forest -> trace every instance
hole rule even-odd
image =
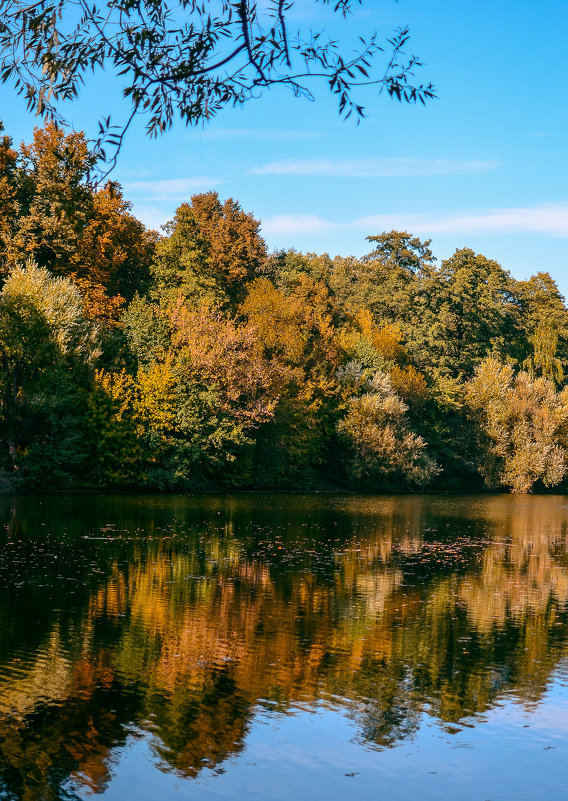
[[[85,490],[335,490],[378,491],[503,490],[522,493],[563,487],[568,475],[568,308],[553,279],[546,271],[519,281],[496,262],[465,247],[439,263],[426,242],[406,232],[369,233],[369,253],[361,258],[286,251],[268,252],[259,221],[232,199],[223,200],[213,191],[195,195],[180,207],[161,233],[151,231],[135,218],[120,186],[112,180],[99,187],[91,179],[97,158],[83,135],[47,124],[18,148],[0,125],[0,489]]]

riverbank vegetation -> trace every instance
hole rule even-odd
[[[568,471],[568,309],[551,276],[543,271],[522,282],[494,261],[465,248],[438,264],[426,241],[397,230],[368,237],[371,251],[362,258],[307,254],[293,250],[268,253],[257,220],[234,200],[221,200],[214,191],[194,196],[181,206],[162,234],[147,230],[133,215],[119,185],[111,182],[99,189],[88,182],[95,161],[83,136],[47,125],[17,150],[9,136],[0,134],[0,468],[7,486],[54,489],[141,488],[150,490],[351,488],[368,491],[391,489],[505,489],[520,493],[562,486]]]

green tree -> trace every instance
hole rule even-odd
[[[96,331],[85,318],[82,299],[78,290],[68,279],[52,277],[46,269],[30,264],[25,268],[15,268],[7,279],[0,294],[0,345],[3,459],[4,466],[33,483],[48,475],[52,484],[72,482],[80,472],[84,457],[83,436],[83,390],[88,388],[91,370],[100,354]]]
[[[471,376],[475,367],[489,354],[502,358],[518,359],[522,351],[521,307],[517,294],[517,283],[498,263],[468,249],[456,250],[452,257],[442,262],[441,266],[424,283],[424,314],[421,340],[416,339],[410,348],[419,363],[429,367],[446,369],[454,377]]]
[[[367,308],[372,312],[376,322],[396,323],[402,326],[406,335],[419,320],[421,287],[424,277],[431,274],[434,259],[429,246],[430,240],[424,242],[408,233],[394,230],[366,238],[375,244],[374,250],[362,259],[336,259],[330,280],[331,286],[343,307],[354,309]]]
[[[268,256],[261,268],[262,275],[270,279],[277,288],[286,294],[293,292],[295,287],[306,277],[319,284],[324,284],[330,289],[330,276],[334,264],[328,254],[302,253],[292,249],[275,251]]]
[[[540,375],[555,384],[561,383],[564,376],[563,364],[557,356],[559,335],[557,331],[553,330],[548,320],[540,323],[528,338],[532,351],[522,364],[527,371],[531,378]]]
[[[124,369],[119,372],[96,371],[93,383],[88,394],[84,428],[88,461],[86,476],[90,485],[98,487],[121,486],[136,486],[144,483],[144,467],[146,463],[143,450],[143,430],[140,424],[140,405],[139,392],[134,379]]]
[[[552,277],[547,272],[539,272],[528,280],[518,282],[517,292],[522,310],[523,323],[526,339],[526,357],[523,365],[531,375],[541,375],[560,384],[568,366],[568,313],[564,299]]]

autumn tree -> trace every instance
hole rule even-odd
[[[284,291],[265,278],[254,281],[239,311],[252,326],[258,340],[274,369],[279,391],[278,401],[272,421],[260,430],[256,442],[254,474],[258,483],[272,482],[284,486],[299,480],[309,484],[314,470],[320,468],[328,462],[334,437],[340,391],[336,375],[342,357],[336,335],[336,311],[333,299],[325,283],[313,279],[300,270]]]
[[[20,171],[18,167],[18,153],[12,146],[12,138],[3,134],[4,126],[0,120],[0,273],[4,274],[7,269],[5,265],[13,260],[14,235],[20,210]]]
[[[20,163],[23,174],[25,206],[20,209],[20,217],[15,234],[19,251],[13,255],[13,263],[20,263],[31,256],[39,267],[44,267],[53,272],[63,272],[77,248],[78,242],[87,223],[92,208],[92,193],[86,182],[89,171],[95,164],[96,158],[90,151],[84,135],[73,132],[66,135],[62,129],[50,124],[41,129],[35,129],[32,142],[21,146]]]
[[[14,151],[7,136],[2,139],[0,147],[0,265],[5,274],[31,257],[38,266],[47,268],[52,274],[72,278],[82,291],[89,316],[102,322],[116,321],[124,302],[132,298],[136,290],[145,287],[157,235],[147,230],[130,212],[130,205],[123,197],[120,186],[110,183],[97,191],[89,182],[89,175],[96,160],[82,133],[66,133],[49,123],[42,129],[36,129],[31,143],[22,145],[19,152]]]
[[[370,381],[366,381],[361,387],[362,392],[353,396],[348,402],[345,416],[338,422],[338,431],[345,450],[345,464],[348,476],[355,485],[368,489],[393,488],[425,485],[437,474],[438,468],[426,452],[426,444],[423,439],[411,431],[406,418],[407,406],[393,390],[388,375],[377,371]]]
[[[557,394],[552,383],[545,378],[532,378],[525,372],[514,373],[513,368],[489,356],[476,368],[475,375],[466,386],[466,402],[470,417],[475,425],[478,453],[478,468],[489,488],[505,487],[519,493],[530,492],[538,482],[549,488],[558,485],[568,470],[567,430],[568,426],[568,389]]]
[[[400,368],[406,366],[409,361],[409,355],[403,343],[403,336],[400,328],[397,324],[391,323],[377,324],[369,310],[362,308],[348,315],[348,320],[339,332],[338,340],[347,361],[357,363],[362,371],[366,371],[368,377],[378,371],[388,372],[396,366]]]
[[[150,275],[150,269],[158,236],[156,232],[147,231],[143,224],[132,215],[130,203],[124,199],[120,186],[109,182],[106,186],[92,194],[90,213],[76,247],[69,260],[69,274],[84,292],[88,303],[90,316],[95,319],[116,321],[126,301],[131,301],[137,291],[146,289]]]
[[[175,416],[157,424],[166,434],[174,437],[170,458],[176,480],[203,483],[225,466],[234,461],[243,445],[250,443],[253,432],[272,417],[276,399],[272,388],[273,380],[271,366],[264,357],[250,325],[240,324],[216,310],[204,306],[194,309],[180,301],[172,311],[173,330],[171,364],[165,364],[162,380],[171,380],[169,392],[174,392]],[[146,373],[140,378],[147,383],[153,375]],[[145,392],[146,405],[150,402],[151,393]],[[162,393],[161,384],[154,381],[154,386]]]
[[[221,472],[234,462],[243,447],[252,444],[256,429],[272,418],[278,397],[278,385],[273,367],[264,355],[253,326],[204,303],[194,306],[180,296],[173,305],[160,305],[136,297],[124,317],[125,334],[136,354],[135,392],[140,435],[146,444],[145,482],[155,486],[205,486],[212,480],[222,480]]]
[[[221,202],[216,192],[193,195],[190,203],[184,203],[177,209],[175,217],[166,227],[166,238],[157,246],[155,262],[152,270],[155,281],[154,294],[158,293],[173,302],[179,293],[196,303],[205,300],[210,303],[234,307],[244,296],[247,284],[259,271],[266,256],[266,246],[259,233],[260,223],[250,214],[243,211],[238,203],[231,199]]]

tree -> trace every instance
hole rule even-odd
[[[252,215],[243,211],[238,203],[230,198],[222,203],[215,191],[194,195],[189,203],[183,203],[177,210],[173,221],[166,226],[168,236],[158,244],[152,272],[156,282],[153,293],[174,302],[180,292],[187,298],[197,303],[204,302],[233,306],[243,298],[246,292],[246,285],[259,271],[266,257],[266,246],[259,232],[260,224]]]
[[[408,364],[408,354],[402,343],[402,333],[397,325],[393,324],[377,325],[370,311],[363,308],[349,318],[339,335],[339,342],[349,362],[357,362],[363,371],[367,371],[369,377],[377,371],[388,372],[396,366],[403,367]]]
[[[96,370],[93,383],[87,398],[87,406],[85,430],[88,459],[88,482],[94,486],[133,485],[141,483],[142,476],[143,454],[137,386],[134,379],[123,370],[119,372],[107,372],[103,370]]]
[[[30,264],[25,268],[16,268],[7,279],[0,294],[0,410],[5,451],[1,458],[12,471],[32,481],[40,481],[49,475],[51,484],[68,483],[77,477],[84,455],[82,440],[82,390],[88,389],[91,369],[100,354],[97,332],[85,317],[81,295],[69,279],[53,277],[46,269]]]
[[[255,485],[273,486],[309,485],[314,469],[329,463],[331,446],[334,441],[340,394],[336,373],[340,360],[340,349],[336,339],[334,302],[325,284],[315,280],[306,272],[299,270],[284,281],[285,290],[277,288],[267,277],[253,281],[240,311],[247,319],[273,368],[279,397],[272,419],[258,431],[254,456]]]
[[[376,321],[394,322],[404,327],[406,334],[416,323],[416,318],[420,316],[420,292],[423,278],[431,274],[434,259],[429,246],[430,240],[422,241],[408,233],[394,230],[366,238],[375,244],[374,250],[361,259],[336,259],[330,279],[331,286],[344,306],[356,309],[369,308]]]
[[[517,282],[498,263],[465,248],[455,252],[452,257],[444,261],[423,284],[424,310],[421,334],[423,338],[412,344],[418,362],[432,368],[443,368],[456,377],[470,377],[475,367],[489,354],[517,360],[521,352],[522,334],[520,301],[517,296]]]
[[[489,356],[476,369],[475,374],[466,387],[466,404],[471,420],[475,423],[478,449],[478,468],[489,488],[509,487],[513,492],[528,493],[539,480],[548,488],[559,484],[568,470],[568,451],[566,444],[568,421],[568,388],[556,394],[553,384],[545,378],[532,379],[527,372],[520,372],[516,375],[511,367]]]
[[[131,204],[125,200],[118,184],[108,182],[106,186],[92,194],[89,215],[76,247],[69,260],[68,273],[83,291],[89,315],[95,319],[116,321],[124,301],[131,301],[136,291],[145,288],[150,276],[150,269],[158,236],[155,231],[147,231],[142,223],[131,214]]]
[[[18,154],[12,147],[12,140],[9,136],[3,135],[4,127],[0,120],[0,272],[4,271],[4,264],[11,257],[15,223],[19,213],[19,209]]]
[[[21,250],[14,259],[20,263],[31,256],[39,267],[44,267],[53,272],[65,265],[77,248],[77,244],[88,219],[92,203],[92,190],[86,185],[86,177],[97,159],[91,152],[83,134],[74,132],[67,135],[56,126],[48,124],[44,128],[35,130],[32,142],[21,147],[20,161],[22,169],[23,197],[25,203],[21,208],[16,235]]]
[[[322,33],[304,29],[293,33],[289,27],[295,0],[274,0],[258,5],[248,0],[225,0],[215,5],[187,0],[105,1],[91,4],[80,0],[0,0],[0,81],[12,83],[34,112],[62,122],[61,104],[77,97],[88,75],[98,70],[112,71],[123,80],[122,94],[130,103],[130,116],[120,127],[111,126],[110,116],[100,124],[101,144],[107,141],[114,149],[114,161],[130,124],[137,114],[145,118],[148,134],[155,136],[170,128],[176,113],[190,126],[211,118],[222,108],[242,105],[269,87],[284,85],[296,96],[313,97],[311,88],[317,81],[326,83],[338,100],[340,114],[364,116],[364,108],[352,96],[357,87],[373,86],[399,100],[422,103],[435,96],[433,86],[413,83],[414,69],[422,65],[416,56],[406,56],[404,50],[409,38],[408,28],[397,29],[383,44],[376,33],[361,39],[359,50],[345,53],[339,42]],[[334,12],[348,15],[354,0],[335,0]],[[386,67],[376,67],[373,62],[380,53],[385,53]]]
[[[222,480],[244,445],[251,445],[256,430],[272,418],[278,398],[278,386],[274,368],[264,356],[253,325],[225,315],[217,307],[191,305],[180,296],[174,304],[158,304],[135,298],[123,318],[126,336],[139,367],[132,388],[132,402],[127,410],[130,421],[136,421],[146,457],[140,464],[138,481],[159,487],[186,486],[206,486],[209,480]],[[123,415],[118,405],[119,419],[112,405],[119,396],[112,388],[113,382],[105,379],[108,399],[102,405],[111,411],[112,419],[107,427],[111,435],[109,454],[119,453],[126,438],[124,432],[134,429],[122,423]]]
[[[540,375],[557,382],[561,382],[568,364],[568,313],[564,299],[552,277],[547,272],[539,272],[528,280],[518,282],[517,293],[523,313],[523,327],[525,331],[527,343],[527,354],[523,367],[531,374]]]
[[[388,374],[377,372],[370,381],[365,382],[363,394],[354,396],[348,403],[346,416],[338,423],[338,432],[346,450],[346,469],[351,480],[363,487],[373,489],[385,486],[396,487],[427,484],[439,471],[436,465],[425,452],[426,442],[410,430],[406,418],[407,406],[393,390]]]
[[[31,258],[39,267],[45,267],[53,274],[72,278],[83,293],[87,315],[98,320],[116,322],[121,306],[133,297],[135,291],[147,282],[157,236],[156,232],[149,232],[130,212],[131,205],[124,200],[119,184],[109,182],[97,191],[88,181],[88,175],[96,160],[83,134],[74,132],[67,135],[53,124],[35,130],[30,145],[22,144],[19,152],[12,149],[9,137],[0,138],[0,270],[6,274],[13,268]]]
[[[532,351],[522,364],[532,379],[538,374],[555,384],[562,382],[564,375],[563,364],[557,356],[559,333],[551,327],[550,322],[547,321],[538,325],[528,340],[532,347]]]

